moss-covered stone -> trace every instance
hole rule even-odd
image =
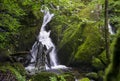
[[[31,81],[50,81],[50,77],[57,77],[57,75],[53,73],[47,72],[43,72],[36,74],[32,76]]]
[[[101,61],[99,58],[93,58],[92,61],[92,65],[98,70],[106,68],[105,67],[105,66]]]
[[[82,36],[81,36],[84,29],[85,28],[80,26],[82,25],[83,27],[83,24],[79,23],[81,24],[76,25],[76,26],[73,30],[73,26],[75,25],[70,25],[72,26],[65,30],[67,31],[64,31],[64,35],[62,40],[61,41],[59,45],[58,56],[60,58],[60,62],[63,64],[70,64],[70,62],[72,62],[74,58],[74,55],[77,50],[78,46],[83,42],[83,40]]]
[[[106,72],[105,81],[120,81],[120,49],[119,51],[120,47],[120,29],[117,35],[117,37],[115,41],[114,48],[112,56],[112,60],[110,65],[109,66],[106,70]]]
[[[86,76],[92,79],[98,79],[98,74],[94,72],[89,72],[91,73],[87,73]]]
[[[83,78],[78,81],[90,81],[90,79],[88,78]]]
[[[86,27],[84,31],[83,35],[85,38],[84,43],[81,45],[79,45],[78,49],[75,55],[75,59],[79,61],[82,61],[91,63],[92,59],[92,58],[96,57],[100,54],[103,49],[103,41],[101,37],[102,37],[98,27],[96,26],[98,25],[89,24],[87,25],[86,26]]]

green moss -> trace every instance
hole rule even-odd
[[[95,57],[99,55],[99,54],[102,50],[103,44],[103,40],[100,38],[102,37],[100,33],[98,27],[97,29],[97,25],[92,24],[88,24],[87,26],[86,24],[86,27],[83,33],[83,35],[85,38],[84,43],[78,47],[78,49],[75,55],[75,59],[78,60],[89,62],[91,62],[93,57]]]
[[[93,58],[92,60],[92,64],[95,68],[101,70],[99,69],[104,69],[105,67],[103,63],[102,63],[100,59],[96,58]]]
[[[80,81],[90,81],[89,78],[81,78],[83,79],[79,80]]]
[[[31,81],[50,81],[50,77],[57,77],[57,75],[53,73],[46,72],[43,72],[36,74],[32,76]]]
[[[39,73],[35,75],[32,76],[31,81],[74,81],[74,76],[73,75],[69,73],[65,73],[57,75],[54,73],[46,72],[42,72],[40,73]]]
[[[104,51],[97,57],[100,59],[106,64],[109,64],[107,62],[109,61],[107,60],[105,51]]]
[[[115,41],[114,48],[112,56],[112,60],[110,65],[109,66],[106,70],[106,72],[105,81],[119,81],[120,79],[120,54],[119,56],[120,53],[120,49],[119,51],[120,47],[120,29],[117,35],[117,37]]]
[[[93,79],[97,79],[98,78],[98,74],[94,72],[89,72],[91,73],[87,73],[86,76]]]
[[[66,73],[58,75],[58,80],[61,81],[74,81],[75,79],[74,80],[74,75],[73,75],[70,73]]]
[[[59,46],[58,57],[59,57],[61,62],[64,64],[69,64],[71,60],[72,61],[74,59],[74,55],[78,47],[83,41],[83,39],[81,35],[82,35],[82,29],[83,31],[84,27],[79,27],[82,25],[80,24],[75,26],[77,27],[73,29],[73,25],[74,26],[73,24],[70,28],[66,29],[66,31],[64,31],[64,36],[59,45],[61,46]]]

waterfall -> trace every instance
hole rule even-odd
[[[40,9],[42,10],[40,11],[44,13],[43,22],[38,36],[37,40],[32,47],[32,49],[30,51],[33,58],[32,57],[31,62],[33,62],[33,64],[30,64],[27,68],[26,66],[26,70],[28,70],[32,72],[32,69],[33,71],[36,67],[34,62],[36,62],[38,57],[38,53],[40,49],[41,53],[42,54],[43,49],[42,49],[44,45],[48,51],[50,49],[52,48],[52,49],[49,54],[49,57],[50,61],[49,59],[50,67],[52,68],[49,68],[47,64],[45,64],[45,69],[53,69],[63,68],[67,68],[67,67],[63,65],[59,65],[57,62],[56,54],[57,56],[56,51],[56,50],[55,46],[52,41],[50,37],[50,32],[52,31],[48,30],[50,31],[46,31],[46,27],[45,29],[46,26],[51,20],[54,15],[55,14],[52,14],[50,13],[48,8],[46,6],[44,9]],[[41,56],[38,58],[42,59],[43,58],[41,54]],[[42,43],[42,47],[39,48],[39,47]],[[45,59],[46,62],[49,60]]]
[[[47,23],[49,23],[52,18],[54,15],[55,14],[50,14],[48,7],[47,9],[43,10],[40,11],[44,13],[44,15],[43,22],[41,28],[38,38],[41,43],[46,46],[47,49],[50,49],[52,46],[53,48],[49,55],[50,57],[50,62],[51,66],[57,66],[56,53],[55,46],[52,42],[50,36],[50,31],[46,31],[45,26],[46,28]]]
[[[111,35],[115,34],[113,30],[111,25],[110,24],[109,22],[108,25],[109,32]]]

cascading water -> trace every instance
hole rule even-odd
[[[109,22],[108,25],[109,32],[111,35],[115,34],[113,30],[111,25],[110,24]]]
[[[50,14],[49,10],[46,6],[44,9],[41,9],[41,12],[45,13],[44,14],[43,22],[41,28],[40,33],[39,31],[38,39],[34,44],[32,47],[32,50],[30,51],[32,55],[33,59],[32,57],[31,62],[36,62],[37,58],[38,51],[39,51],[38,47],[40,44],[41,43],[42,43],[42,45],[46,47],[47,49],[47,50],[51,48],[52,46],[52,49],[49,54],[50,60],[50,65],[51,69],[64,68],[68,68],[66,66],[62,65],[58,65],[56,57],[56,50],[55,46],[52,42],[50,36],[49,38],[50,34],[50,31],[46,31],[46,28],[45,28],[47,24],[48,23],[49,23],[54,15],[55,14]],[[35,64],[31,64],[27,67],[25,68],[30,71],[33,69],[35,69]],[[46,63],[45,66],[46,68],[44,69],[50,69]],[[41,42],[40,43],[39,43],[37,42]],[[41,50],[43,50],[42,48]]]
[[[46,10],[40,10],[44,13],[44,17],[42,26],[38,37],[40,42],[44,45],[45,45],[47,49],[50,49],[52,46],[53,48],[49,55],[50,55],[50,65],[53,66],[57,66],[56,54],[55,47],[55,46],[52,42],[50,36],[49,38],[50,34],[50,31],[47,32],[45,28],[45,26],[46,26],[49,21],[50,23],[50,21],[54,15],[55,14],[50,14],[49,9],[48,11],[48,7]]]

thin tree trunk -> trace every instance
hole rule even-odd
[[[105,0],[105,44],[106,52],[106,56],[108,60],[109,63],[110,61],[110,49],[109,44],[110,46],[109,34],[108,29],[109,31],[108,26],[108,0]]]

